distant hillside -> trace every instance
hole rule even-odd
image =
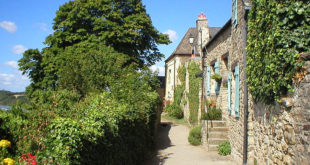
[[[18,100],[23,101],[21,102],[26,102],[27,100],[26,96],[25,96],[24,92],[9,92],[11,91],[0,90],[0,105],[9,105],[13,104]]]

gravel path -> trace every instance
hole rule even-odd
[[[201,146],[193,146],[189,144],[187,140],[188,134],[190,129],[188,127],[181,124],[177,124],[165,119],[162,119],[158,134],[157,141],[157,151],[152,158],[145,163],[145,165],[226,165],[235,164],[231,160],[230,156],[221,156],[215,151],[207,151]]]

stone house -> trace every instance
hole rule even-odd
[[[220,28],[218,27],[208,27],[208,21],[205,15],[201,13],[196,21],[196,27],[190,28],[188,30],[173,53],[165,60],[165,73],[166,77],[165,100],[166,102],[173,101],[174,91],[175,86],[179,84],[178,75],[177,71],[180,66],[185,64],[189,59],[194,58],[201,58],[201,42],[203,45],[206,43],[217,33]],[[199,62],[202,60],[198,60]]]
[[[227,129],[222,130],[228,133],[224,137],[228,139],[231,145],[232,152],[231,155],[238,164],[278,164],[310,164],[310,108],[309,104],[310,86],[310,76],[309,72],[299,85],[295,84],[295,91],[293,95],[288,98],[284,98],[283,104],[266,105],[253,100],[247,88],[245,71],[246,67],[246,52],[247,28],[247,14],[250,9],[248,0],[232,0],[232,17],[203,47],[203,55],[202,60],[204,72],[203,85],[202,89],[206,100],[212,100],[216,102],[216,107],[222,110],[222,121]],[[203,144],[209,149],[211,144],[212,122],[208,121],[203,121]],[[216,81],[210,77],[216,74],[222,76],[222,81]],[[307,67],[310,68],[309,54],[304,55]]]

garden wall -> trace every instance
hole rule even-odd
[[[310,97],[310,61],[306,61],[307,70],[307,74],[302,81],[295,85],[295,91],[292,97],[287,97],[282,99],[282,103],[270,106],[260,103],[254,103],[252,100],[250,106],[249,123],[248,127],[249,129],[249,159],[253,164],[256,158],[257,164],[289,164],[308,165],[310,161]],[[305,59],[309,59],[310,55],[309,54]]]

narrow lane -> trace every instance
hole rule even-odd
[[[162,119],[161,125],[159,129],[157,140],[157,153],[149,160],[144,165],[227,165],[234,164],[230,156],[221,156],[215,151],[207,151],[201,146],[193,146],[189,144],[187,140],[188,134],[190,129],[188,127],[181,124],[174,123],[171,121],[164,119]]]

